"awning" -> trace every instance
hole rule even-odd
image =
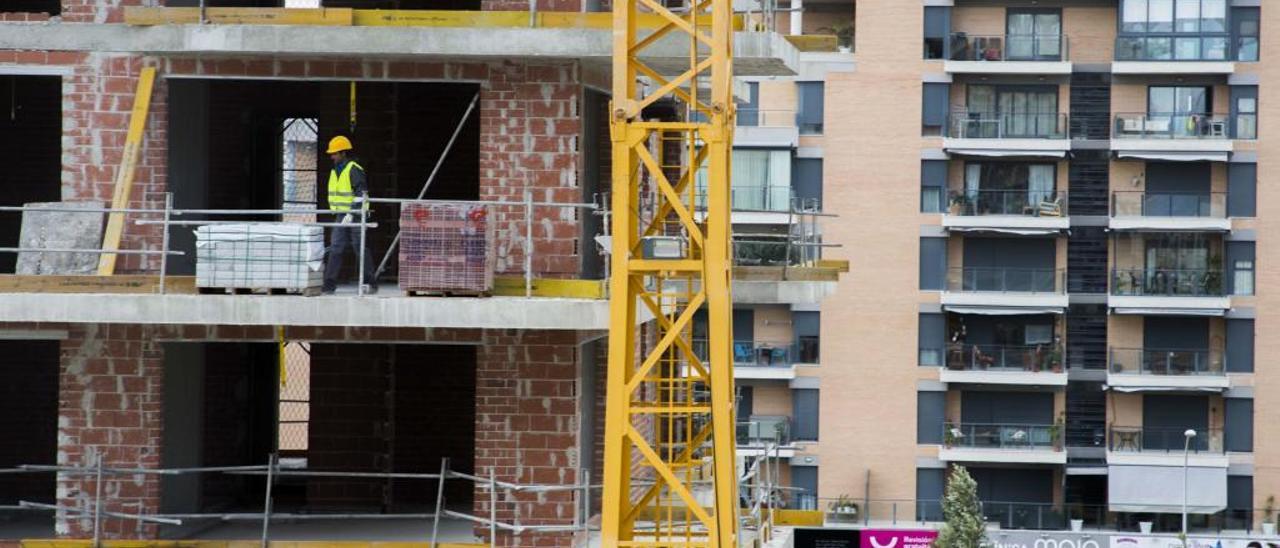
[[[1180,513],[1183,496],[1183,481],[1184,467],[1178,466],[1137,465],[1108,465],[1108,508],[1113,512]],[[1187,512],[1197,514],[1211,514],[1224,510],[1227,505],[1226,491],[1227,479],[1227,468],[1193,466],[1186,469],[1187,493]]]
[[[1228,162],[1230,153],[1224,151],[1220,152],[1210,151],[1119,151],[1116,156],[1121,159],[1136,159],[1166,161],[1184,161],[1188,162],[1195,161]]]
[[[945,311],[961,314],[991,315],[996,316],[1021,315],[1052,314],[1060,314],[1064,313],[1064,309],[1057,307],[983,307],[954,305],[948,305],[943,307]]]
[[[1226,314],[1226,309],[1208,308],[1145,308],[1123,307],[1116,307],[1112,309],[1114,314],[1150,315],[1195,316],[1222,317]]]
[[[1014,149],[977,149],[955,148],[953,149],[945,149],[947,153],[954,155],[989,157],[1026,157],[1049,158],[1063,158],[1067,155],[1065,150],[1036,150]]]
[[[948,230],[955,232],[986,232],[1006,234],[1031,236],[1054,235],[1060,234],[1063,230],[1050,228],[1014,228],[992,227],[948,227]]]

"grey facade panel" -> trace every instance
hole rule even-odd
[[[923,290],[941,290],[945,288],[947,264],[947,238],[922,237],[920,241],[919,282],[919,288]]]
[[[793,165],[792,184],[796,197],[806,201],[816,201],[821,202],[823,195],[823,160],[819,158],[796,158]]]
[[[945,125],[947,114],[949,110],[949,100],[950,88],[949,84],[933,83],[924,83],[923,88],[923,117],[922,126],[940,127]]]
[[[1225,426],[1224,439],[1227,451],[1242,452],[1253,452],[1254,414],[1254,399],[1226,398],[1225,403],[1225,411],[1224,422]]]
[[[943,440],[943,431],[945,418],[946,392],[923,392],[917,392],[917,443],[926,444],[940,444]]]
[[[811,389],[794,389],[792,393],[793,403],[793,417],[794,425],[793,438],[798,440],[813,441],[818,440],[819,430],[819,390]]]
[[[941,502],[945,489],[946,469],[924,468],[916,468],[916,500],[920,506],[916,513],[916,518],[926,521],[942,521]]]
[[[920,313],[918,320],[918,332],[919,366],[940,366],[945,352],[945,315],[938,313]]]
[[[1228,187],[1227,214],[1231,217],[1254,217],[1256,213],[1256,199],[1257,165],[1244,163],[1228,163]]]

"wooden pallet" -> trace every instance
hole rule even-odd
[[[87,275],[0,275],[0,293],[92,293],[115,294],[159,294],[159,276],[151,275],[119,275],[109,276]],[[165,293],[170,294],[195,294],[195,278],[191,276],[167,276],[165,282]]]
[[[321,287],[303,288],[257,288],[235,287],[198,287],[198,293],[204,295],[301,295],[310,296],[319,295],[321,291]]]

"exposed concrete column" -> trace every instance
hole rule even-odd
[[[791,0],[791,10],[789,14],[790,27],[789,32],[790,35],[803,35],[803,0]]]

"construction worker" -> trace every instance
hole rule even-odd
[[[328,182],[328,202],[330,210],[347,212],[337,220],[344,225],[331,228],[322,289],[322,294],[332,294],[336,289],[346,251],[350,248],[353,254],[358,254],[360,228],[354,216],[360,215],[368,194],[367,179],[364,169],[352,157],[353,145],[347,137],[341,135],[331,138],[326,152],[333,162]],[[362,262],[367,293],[375,293],[377,288],[371,250],[366,247]]]

